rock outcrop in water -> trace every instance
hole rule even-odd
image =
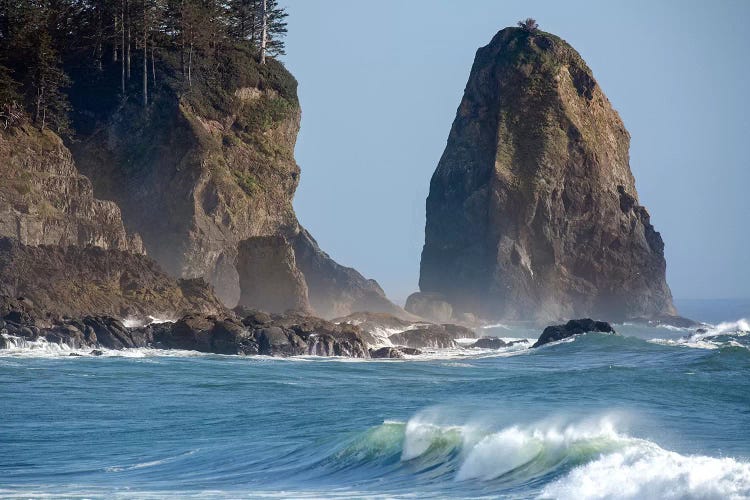
[[[337,325],[318,318],[298,314],[270,315],[260,312],[252,312],[240,320],[231,315],[224,316],[189,314],[174,322],[154,323],[137,327],[127,327],[120,321],[110,316],[84,316],[77,319],[63,318],[36,320],[33,306],[27,301],[0,296],[0,349],[20,347],[31,342],[47,342],[74,349],[94,349],[93,353],[102,348],[118,350],[130,348],[180,349],[209,353],[233,355],[265,355],[281,357],[307,355],[370,358],[369,350],[357,327],[350,325]]]
[[[446,310],[444,303],[450,304],[453,314],[472,313],[483,319],[547,319],[592,315],[618,319],[676,314],[665,278],[664,243],[650,222],[648,211],[640,205],[629,163],[629,134],[579,54],[563,40],[548,33],[509,28],[500,31],[487,46],[479,49],[444,152],[431,181],[427,204],[425,242],[421,258],[420,293],[410,298],[411,311]]]
[[[615,333],[615,331],[609,323],[601,321],[597,321],[588,318],[584,319],[572,320],[563,325],[555,325],[546,327],[537,341],[531,347],[536,348],[548,343],[557,341],[577,335],[590,332]]]

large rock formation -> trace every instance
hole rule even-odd
[[[50,131],[42,131],[27,125],[0,131],[0,198],[0,235],[15,238],[26,245],[87,245],[143,253],[140,237],[136,234],[129,235],[125,231],[118,206],[114,202],[95,199],[91,182],[77,171],[70,152],[57,135]]]
[[[239,253],[240,243],[257,237],[283,236],[293,247],[298,265],[307,282],[309,300],[318,315],[331,317],[369,308],[404,312],[388,301],[378,285],[355,271],[336,264],[299,225],[291,202],[301,174],[293,155],[301,114],[296,92],[297,82],[280,63],[272,59],[260,66],[249,51],[238,49],[216,55],[223,58],[221,75],[209,80],[198,79],[189,93],[167,78],[147,115],[134,102],[99,115],[100,126],[78,127],[81,140],[72,147],[78,165],[93,180],[97,194],[120,204],[126,225],[140,233],[148,253],[173,276],[206,278],[229,307],[236,305],[241,295],[238,263],[247,261]],[[74,100],[79,108],[87,105],[86,99]],[[263,307],[262,303],[249,304],[245,298],[245,305]]]
[[[240,279],[241,294],[239,304],[243,307],[256,307],[267,312],[283,312],[287,310],[310,312],[311,310],[308,298],[308,289],[304,277],[297,267],[294,253],[291,246],[282,235],[253,237],[240,243],[237,267]]]
[[[579,54],[563,40],[548,33],[509,28],[500,31],[487,46],[479,49],[444,152],[431,181],[427,205],[426,235],[421,264],[420,289],[451,304],[454,313],[469,312],[486,319],[545,319],[593,315],[614,319],[675,313],[666,280],[662,238],[650,223],[648,211],[640,205],[629,163],[629,134]]]

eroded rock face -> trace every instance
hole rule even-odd
[[[282,235],[255,237],[240,242],[237,268],[241,293],[239,306],[263,310],[274,313],[279,313],[289,310],[295,310],[307,313],[312,311],[308,298],[308,289],[305,278],[298,268],[292,247]]]
[[[124,318],[130,316],[175,316],[189,312],[220,313],[226,310],[203,280],[177,280],[167,275],[147,256],[123,251],[97,247],[59,246],[27,246],[12,238],[0,237],[0,294],[12,297],[24,297],[28,303],[25,309],[42,318],[42,313],[59,316],[83,317],[89,315],[106,315]]]
[[[675,313],[665,275],[664,243],[650,222],[648,211],[640,205],[629,165],[629,134],[579,54],[563,40],[545,32],[531,33],[511,27],[499,32],[487,46],[479,49],[444,152],[431,181],[427,205],[426,235],[421,262],[420,288],[423,293],[441,294],[457,314],[471,313],[482,319],[545,319],[591,315],[617,319]]]
[[[222,88],[222,92],[233,97],[220,109],[194,106],[175,91],[172,97],[163,96],[145,124],[133,117],[141,115],[140,109],[124,108],[107,117],[106,126],[81,133],[81,140],[72,147],[77,163],[92,180],[99,195],[116,201],[122,209],[124,220],[141,234],[148,253],[171,275],[186,278],[201,277],[207,280],[228,307],[237,306],[241,294],[238,264],[247,261],[239,255],[240,243],[254,238],[283,236],[291,243],[296,256],[296,264],[306,279],[309,303],[320,317],[336,317],[360,310],[397,312],[401,309],[390,302],[376,282],[334,262],[299,224],[291,202],[299,181],[300,169],[294,158],[294,148],[300,124],[301,112],[296,93],[296,80],[276,61],[271,59],[262,67],[250,56],[243,67],[226,68],[241,75],[254,74],[257,80],[239,88]],[[298,295],[299,287],[291,287],[291,292]]]
[[[89,179],[80,174],[74,164],[71,153],[58,136],[50,131],[41,131],[29,125],[0,131],[0,235],[15,238],[27,245],[91,245],[103,248],[143,253],[140,237],[136,234],[128,234],[123,225],[119,208],[115,203],[94,198],[92,185]]]

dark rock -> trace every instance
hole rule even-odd
[[[586,319],[570,320],[566,324],[550,326],[546,327],[536,343],[531,346],[535,348],[548,343],[565,339],[572,336],[590,332],[615,333],[615,331],[609,323],[601,321],[595,321],[586,317]]]
[[[369,353],[371,358],[376,359],[388,358],[397,359],[403,358],[403,354],[398,348],[392,347],[383,347],[376,349],[370,349]]]
[[[472,347],[490,349],[498,349],[502,347],[507,347],[508,343],[499,338],[495,337],[482,337],[470,346]]]
[[[90,355],[97,356],[101,356],[105,353],[101,350],[95,349],[90,352]]]
[[[82,355],[78,353],[69,353],[68,357],[81,357]]]
[[[466,312],[486,320],[543,320],[590,315],[619,319],[675,313],[665,275],[664,242],[652,225],[647,210],[639,204],[635,182],[629,166],[629,133],[578,53],[561,38],[542,32],[531,34],[517,28],[505,28],[486,47],[479,48],[443,154],[431,180],[426,206],[426,225],[419,284],[421,293],[441,297],[452,306],[453,317]]]
[[[421,354],[421,351],[417,349],[400,346],[394,347],[384,347],[377,349],[370,349],[370,357],[374,359],[384,359],[382,358],[400,359],[404,357],[404,355],[417,355]]]
[[[508,347],[512,346],[516,344],[524,343],[528,343],[528,340],[524,339],[512,341],[507,342],[499,338],[495,337],[482,337],[469,347],[483,348],[488,349],[498,349],[504,347]]]
[[[211,352],[219,354],[242,354],[246,355],[259,353],[259,345],[250,331],[243,325],[230,320],[216,321],[211,330]]]
[[[389,338],[393,344],[402,345],[413,348],[450,348],[458,346],[455,341],[456,336],[441,325],[427,325],[427,326],[415,328],[400,333],[392,334]]]
[[[285,331],[282,328],[275,326],[267,328],[262,328],[254,332],[259,348],[259,354],[274,356],[287,356],[304,355],[308,353],[308,345],[304,340],[294,333]]]

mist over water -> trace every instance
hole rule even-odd
[[[620,335],[589,334],[533,350],[517,346],[507,349],[461,349],[431,352],[405,360],[356,360],[307,357],[296,359],[224,356],[154,350],[108,351],[102,356],[69,357],[70,351],[44,343],[19,344],[0,356],[0,403],[4,420],[0,430],[0,497],[114,498],[229,498],[246,497],[337,498],[495,497],[510,498],[750,498],[750,321],[727,317],[706,332],[615,324]],[[536,338],[538,330],[520,325],[497,325],[483,332],[509,338]]]

